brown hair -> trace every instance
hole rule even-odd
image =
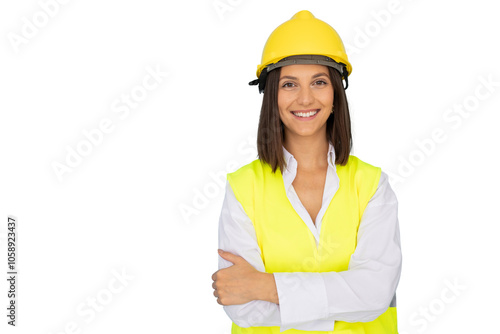
[[[272,167],[272,171],[275,172],[278,166],[282,172],[286,166],[283,154],[284,130],[284,125],[280,118],[278,104],[278,91],[281,68],[276,68],[268,73],[263,98],[258,128],[257,141],[258,156],[261,161],[267,163]],[[335,164],[345,165],[348,160],[352,146],[351,124],[347,100],[340,73],[331,67],[328,67],[329,74],[331,79],[334,91],[334,111],[327,120],[326,131],[326,138],[334,145],[336,159]]]

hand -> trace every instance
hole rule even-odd
[[[258,290],[258,283],[259,277],[262,273],[257,270],[242,257],[231,253],[223,251],[220,255],[223,258],[233,263],[230,267],[218,270],[212,276],[214,292],[214,296],[218,297],[217,302],[221,305],[234,305],[246,303],[256,299],[256,293]]]

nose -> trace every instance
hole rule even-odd
[[[306,86],[301,87],[301,88],[298,93],[297,99],[297,103],[301,105],[307,106],[311,104],[314,100],[314,96],[312,91],[310,87],[306,85]]]

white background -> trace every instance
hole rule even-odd
[[[254,79],[264,43],[274,28],[305,8],[335,28],[346,45],[353,70],[347,92],[353,125],[353,154],[388,173],[398,198],[404,269],[397,292],[399,331],[404,334],[493,332],[498,316],[498,236],[500,220],[495,209],[499,199],[498,163],[500,87],[499,15],[492,1],[369,0],[365,1],[265,1],[226,0],[168,1],[32,1],[4,1],[0,6],[1,35],[0,52],[0,144],[1,169],[0,220],[1,278],[6,272],[6,230],[8,214],[18,218],[19,237],[18,327],[6,326],[7,282],[3,277],[0,284],[1,333],[230,333],[231,322],[213,295],[211,275],[217,270],[217,231],[226,174],[256,158],[255,139],[262,96],[248,82]],[[138,96],[148,69],[169,73],[127,113],[117,111],[125,94]],[[65,165],[70,151],[79,148],[89,153],[59,178],[52,165]],[[103,120],[109,119],[114,127],[100,138],[95,131]],[[85,131],[95,133],[95,145],[85,146]],[[124,271],[128,279],[123,283],[114,280],[115,273]],[[91,311],[91,298],[97,298],[99,311]],[[439,130],[439,142],[429,142]]]

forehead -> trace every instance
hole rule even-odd
[[[313,64],[295,64],[293,65],[289,65],[281,67],[281,77],[286,76],[292,76],[300,78],[300,77],[309,78],[319,73],[323,73],[329,77],[328,67],[323,65]]]

